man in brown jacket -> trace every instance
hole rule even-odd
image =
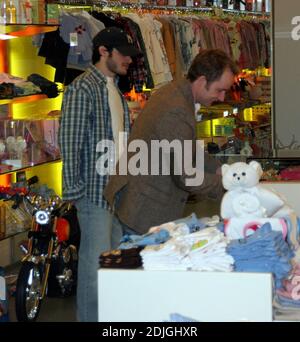
[[[191,173],[186,174],[184,166],[180,175],[177,171],[184,163],[187,152],[184,147],[185,142],[190,141],[194,162],[196,158],[196,131],[195,108],[196,103],[207,106],[216,101],[224,101],[226,91],[230,89],[238,70],[234,62],[221,50],[204,50],[197,55],[189,69],[186,79],[170,83],[156,91],[150,98],[143,111],[135,122],[127,146],[136,141],[143,141],[148,149],[148,155],[138,161],[147,165],[140,165],[141,174],[131,174],[129,165],[138,159],[130,160],[134,156],[134,152],[127,152],[128,168],[126,176],[119,174],[112,176],[105,190],[104,195],[111,205],[115,207],[115,213],[124,227],[129,228],[138,234],[145,234],[150,227],[181,218],[189,193],[194,193],[216,198],[222,194],[221,176],[217,171],[219,165],[214,158],[205,154],[204,165],[204,181],[196,186],[187,186],[187,179],[191,178]],[[152,159],[153,143],[163,141],[171,143],[175,141],[181,144],[181,157],[171,149],[161,152],[160,157],[162,161],[158,173]],[[163,173],[163,165],[167,165],[171,168],[169,174]]]

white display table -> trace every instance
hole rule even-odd
[[[177,313],[201,321],[272,321],[272,276],[268,273],[208,272],[186,271],[156,271],[109,269],[99,269],[98,274],[98,288],[99,322],[160,322],[168,320],[171,313]]]
[[[217,272],[173,271],[156,271],[109,269],[100,269],[98,275],[99,322],[160,322],[168,320],[171,313],[177,313],[201,321],[272,321],[272,276],[268,273],[245,273],[233,272],[229,273]],[[262,182],[263,186],[274,189],[285,197],[288,203],[300,217],[300,182]]]

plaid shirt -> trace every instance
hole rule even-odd
[[[63,163],[63,200],[76,200],[86,195],[91,202],[104,208],[109,210],[109,205],[103,196],[103,192],[108,180],[109,176],[100,176],[96,170],[96,163],[102,152],[96,152],[97,143],[104,139],[113,140],[113,136],[111,122],[111,116],[108,101],[108,92],[106,86],[106,78],[93,64],[87,71],[78,77],[73,83],[69,85],[64,95],[62,107],[62,114],[59,132],[59,142]],[[124,110],[124,131],[129,132],[130,123],[128,106],[120,91]]]

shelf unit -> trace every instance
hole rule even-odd
[[[43,94],[35,94],[37,95],[32,95],[16,97],[11,99],[0,99],[0,105],[10,104],[23,103],[31,102],[36,101],[47,98],[47,96]]]
[[[4,40],[0,40],[0,72],[4,72],[25,79],[32,73],[37,73],[50,80],[53,79],[54,69],[44,63],[44,58],[38,56],[37,50],[32,44],[31,39],[33,35],[52,31],[56,29],[58,25],[38,24],[0,24],[0,33],[6,36]],[[0,126],[2,127],[8,123],[19,124],[27,129],[27,125],[36,123],[37,129],[41,124],[44,130],[36,132],[38,138],[45,139],[47,134],[52,134],[46,132],[46,128],[52,127],[52,123],[56,127],[60,113],[62,94],[59,97],[51,99],[43,94],[34,94],[36,95],[23,96],[0,100]],[[61,162],[58,155],[53,156],[48,158],[38,160],[37,158],[36,163],[29,161],[13,167],[2,172],[0,166],[0,184],[5,186],[12,182],[16,182],[16,172],[26,172],[26,178],[37,175],[41,184],[46,184],[60,195],[61,191]],[[23,230],[11,232],[4,236],[0,237],[0,266],[6,266],[20,260],[21,256],[18,246],[19,242],[26,238],[28,227],[25,226]],[[44,143],[44,140],[34,140],[31,135],[33,141]],[[5,39],[14,37],[16,39]]]
[[[53,31],[57,28],[57,25],[47,24],[0,24],[0,32],[6,34],[16,37],[16,39],[1,41],[0,47],[2,59],[6,59],[0,65],[0,72],[6,72],[14,76],[26,78],[28,71],[40,73],[42,76],[52,78],[48,75],[54,72],[52,67],[44,65],[43,58],[37,56],[36,51],[32,52],[35,48],[32,45],[30,40],[32,35]],[[45,94],[37,94],[33,95],[5,99],[0,99],[0,124],[3,120],[9,121],[24,120],[28,122],[36,120],[54,120],[59,118],[60,112],[60,107],[62,96],[54,99],[49,99]],[[36,163],[26,163],[19,168],[21,170],[36,165],[44,164],[45,161]],[[19,169],[13,166],[12,169],[4,172],[0,170],[0,174],[14,172]],[[57,161],[57,157],[48,159],[50,162]],[[26,56],[28,49],[33,50]],[[47,69],[46,75],[42,73]],[[29,58],[31,63],[27,62]],[[54,106],[51,103],[56,102]],[[37,66],[38,71],[35,70]]]

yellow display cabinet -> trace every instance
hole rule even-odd
[[[45,179],[48,186],[54,188],[57,193],[61,195],[61,172],[60,157],[57,142],[58,125],[62,98],[62,92],[58,97],[49,99],[43,94],[0,99],[0,185],[5,185],[15,177],[14,173],[23,169],[29,174],[33,173],[41,179]],[[14,24],[1,24],[0,29],[2,40],[0,40],[1,57],[0,62],[0,72],[25,79],[33,72],[53,81],[55,69],[45,63],[45,59],[38,56],[38,51],[32,42],[32,35],[55,30],[58,26],[44,24],[28,25]]]
[[[56,98],[49,98],[42,93],[26,96],[6,97],[2,95],[0,99],[0,186],[9,186],[11,182],[16,182],[18,172],[24,172],[27,179],[33,176],[38,176],[40,184],[45,184],[61,196],[62,180],[62,165],[58,145],[58,129],[62,96],[62,90]],[[0,24],[0,75],[7,74],[25,79],[32,74],[37,74],[51,81],[54,79],[55,69],[45,63],[45,59],[38,56],[38,49],[33,45],[32,36],[41,33],[48,32],[57,28],[55,25],[39,24],[22,25]],[[0,264],[5,265],[16,261],[15,252],[15,245],[19,238],[20,234],[16,236],[4,236],[0,241]],[[60,91],[62,85],[58,85]]]

